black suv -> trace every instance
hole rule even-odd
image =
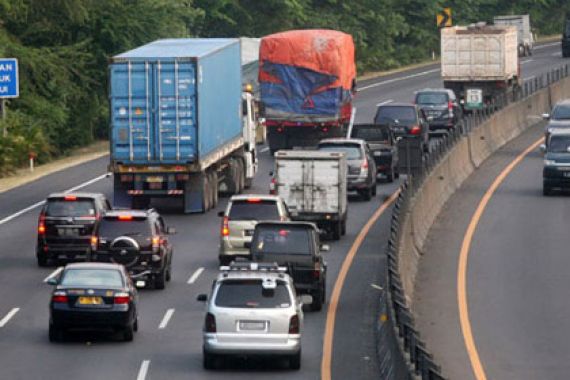
[[[366,141],[376,164],[377,172],[386,176],[388,182],[393,182],[395,178],[399,178],[399,159],[396,141],[392,130],[388,126],[371,124],[355,124],[350,131],[350,138],[362,139]]]
[[[37,262],[40,267],[47,266],[50,260],[66,260],[85,259],[90,246],[90,241],[94,225],[101,215],[111,209],[111,205],[104,195],[97,193],[81,193],[55,193],[48,196],[40,213],[38,223],[36,252]]]
[[[391,127],[396,137],[411,138],[419,139],[424,152],[428,152],[429,148],[429,125],[422,110],[417,105],[409,103],[391,103],[378,106],[376,114],[372,123],[382,125],[387,125]]]
[[[424,89],[415,93],[415,102],[423,112],[427,120],[431,131],[442,130],[448,131],[454,129],[461,118],[461,108],[453,91],[449,89],[440,88],[438,89]]]
[[[296,290],[299,294],[308,294],[312,296],[311,310],[319,312],[326,301],[326,278],[327,266],[321,254],[322,251],[328,251],[329,246],[320,244],[319,231],[315,224],[308,222],[259,222],[255,228],[251,245],[251,256],[253,261],[276,263],[280,266],[287,267],[289,274],[293,279]]]
[[[138,280],[151,281],[156,289],[164,289],[166,280],[170,282],[173,248],[167,236],[176,233],[174,229],[166,226],[162,217],[153,209],[147,210],[121,210],[111,211],[105,214],[96,225],[91,240],[91,249],[88,257],[88,261],[110,262],[124,265],[132,279]]]

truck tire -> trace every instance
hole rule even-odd
[[[333,240],[340,240],[340,239],[342,235],[342,221],[336,221],[331,224],[331,227]]]
[[[216,187],[214,181],[213,172],[209,172],[208,175],[208,184],[209,192],[210,208],[214,208],[215,197],[214,194],[216,189],[214,188]]]
[[[387,174],[387,182],[392,183],[394,181],[395,173],[394,167],[391,167],[388,173]]]
[[[347,221],[346,219],[343,219],[341,223],[341,233],[343,236],[346,235],[347,227],[346,229]]]
[[[322,290],[321,290],[313,292],[312,295],[312,302],[310,306],[311,311],[316,311],[314,312],[320,311],[322,310],[323,302],[323,297]]]
[[[216,208],[218,204],[219,200],[219,183],[218,176],[217,172],[212,172],[211,179],[212,189],[213,195],[212,208]]]
[[[242,193],[245,188],[245,166],[243,161],[240,157],[240,159],[237,159],[238,171],[238,183],[239,193]]]

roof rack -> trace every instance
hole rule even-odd
[[[220,271],[228,272],[231,271],[259,271],[281,273],[286,273],[288,268],[284,267],[280,267],[277,263],[261,262],[240,261],[238,262],[234,261],[228,266],[221,266]]]

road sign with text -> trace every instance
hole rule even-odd
[[[436,21],[438,28],[451,27],[452,25],[451,8],[444,8],[442,12],[438,13],[436,16]]]
[[[13,58],[0,58],[0,98],[15,98],[19,96],[18,69],[18,63],[17,59]]]

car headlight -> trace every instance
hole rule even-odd
[[[544,165],[547,166],[552,166],[556,165],[556,162],[553,160],[545,159],[544,161]]]

